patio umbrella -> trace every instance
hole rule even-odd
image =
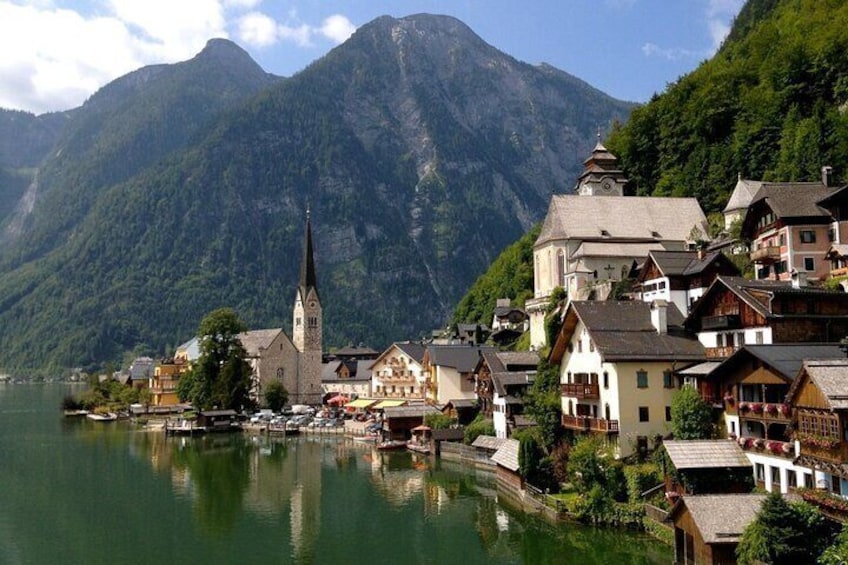
[[[343,395],[336,395],[328,400],[327,403],[330,404],[337,404],[341,405],[349,402],[349,398]]]

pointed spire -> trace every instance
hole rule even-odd
[[[304,239],[304,248],[300,274],[300,287],[305,291],[316,286],[316,279],[313,252],[311,228],[309,208],[307,204],[306,217],[306,223]]]

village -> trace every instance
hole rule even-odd
[[[245,425],[271,430],[335,431],[388,448],[403,448],[450,457],[482,459],[497,469],[499,486],[530,506],[550,503],[520,470],[520,432],[537,424],[525,410],[525,401],[537,378],[541,362],[557,369],[560,431],[573,438],[595,437],[617,461],[644,461],[661,449],[668,457],[661,492],[668,504],[656,517],[674,543],[677,562],[730,562],[745,527],[754,519],[768,492],[791,495],[813,504],[828,518],[842,523],[848,516],[848,218],[848,187],[833,186],[831,168],[823,167],[820,182],[764,182],[739,178],[724,212],[724,225],[716,237],[695,198],[623,196],[628,178],[599,139],[572,194],[553,195],[533,251],[534,295],[523,305],[513,304],[510,296],[498,299],[490,325],[468,324],[434,332],[428,339],[394,343],[381,352],[360,344],[325,353],[322,338],[323,313],[318,289],[310,222],[307,214],[300,278],[294,305],[292,337],[281,328],[248,331],[238,335],[253,371],[253,395],[259,402],[272,383],[281,383],[298,414],[258,414]],[[178,383],[200,356],[200,338],[196,337],[179,346],[171,359],[138,358],[122,378],[125,385],[148,389],[145,415],[176,415],[188,408],[177,398]],[[674,437],[671,430],[673,400],[685,389],[692,389],[710,409],[715,428],[711,438],[690,440]],[[210,426],[229,426],[238,416],[234,409],[206,414]],[[511,351],[501,348],[529,331],[530,351]],[[463,430],[475,425],[483,431],[462,451]],[[754,278],[743,278],[739,265],[749,265]],[[322,406],[324,419],[312,420]],[[430,426],[436,419],[451,425]]]

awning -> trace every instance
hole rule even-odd
[[[420,425],[415,427],[410,430],[414,432],[417,431],[431,431],[430,427],[426,425]]]
[[[374,399],[369,399],[361,398],[351,402],[346,405],[347,408],[368,408],[378,401]]]
[[[383,400],[377,404],[374,408],[379,409],[391,407],[399,407],[407,404],[407,400]]]

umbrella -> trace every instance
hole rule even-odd
[[[349,402],[349,398],[343,395],[336,395],[328,400],[327,403],[330,404],[339,404],[339,405],[348,403]]]

